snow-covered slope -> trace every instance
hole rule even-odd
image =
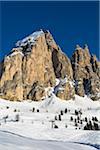
[[[96,149],[93,147],[95,147],[99,148],[100,144],[100,131],[87,131],[83,130],[84,126],[86,123],[84,120],[85,116],[89,120],[96,116],[98,120],[98,124],[100,125],[100,102],[98,101],[93,102],[92,100],[87,97],[82,98],[76,95],[74,100],[65,101],[58,98],[52,93],[51,96],[40,102],[29,101],[17,102],[13,102],[1,99],[0,102],[0,150],[4,149],[5,150],[9,147],[9,149],[14,150],[14,148],[18,150],[22,149],[27,150],[46,150],[57,150],[68,150],[76,149],[81,150],[89,150]],[[77,115],[75,115],[75,110],[81,110],[82,114],[81,116],[82,124],[80,122],[76,128],[75,123],[74,119],[77,119]],[[55,120],[56,115],[57,119],[60,114],[61,116],[61,122],[59,119]],[[18,115],[19,117],[17,122],[16,120],[16,116]],[[61,110],[63,111],[63,115],[62,116],[61,114]],[[59,126],[57,127],[59,128],[54,128],[55,125]],[[64,112],[67,107],[67,113]],[[70,120],[70,119],[73,116],[73,121]],[[46,149],[47,144],[48,145],[48,149]],[[22,143],[21,147],[20,143]]]
[[[28,138],[16,135],[17,134],[6,133],[8,132],[1,132],[0,130],[0,150],[95,150],[97,149],[92,146],[87,145],[83,144],[68,142],[49,141],[35,140]]]

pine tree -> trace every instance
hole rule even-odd
[[[76,109],[75,111],[75,115],[78,115],[78,111]]]
[[[59,115],[59,121],[61,121],[61,115]]]
[[[16,114],[15,119],[16,122],[20,121],[19,120],[19,114]]]
[[[89,130],[92,130],[93,129],[92,125],[92,122],[90,120],[89,123]]]
[[[92,115],[92,121],[96,120],[95,119]]]
[[[9,109],[9,106],[7,106],[6,109]]]
[[[71,115],[70,120],[71,121],[73,121],[73,117]]]
[[[99,130],[99,128],[98,124],[94,122],[94,130]]]
[[[74,121],[75,121],[75,124],[77,122],[76,117]]]
[[[96,118],[95,116],[94,121],[98,121],[97,116]]]
[[[57,124],[56,126],[55,124],[54,128],[58,128]]]
[[[78,125],[76,122],[75,124],[76,128]]]
[[[32,111],[33,112],[35,112],[35,108],[33,106]]]
[[[55,116],[55,120],[57,120],[57,116]]]
[[[67,108],[65,108],[65,113],[67,113]]]
[[[85,118],[85,122],[87,122],[88,121],[86,116]]]
[[[39,112],[39,109],[37,109],[37,112]]]
[[[4,117],[3,117],[5,124],[7,121],[8,115]]]
[[[83,122],[84,121],[80,120],[80,124],[83,124]]]
[[[66,123],[65,128],[67,128],[68,127]]]
[[[60,114],[63,115],[63,111],[61,110]]]
[[[78,115],[77,118],[78,122],[80,119]]]

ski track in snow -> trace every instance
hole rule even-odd
[[[83,135],[78,137],[79,138],[77,138],[72,141],[76,141],[73,143],[76,143],[88,145],[92,146],[98,149],[100,149],[100,144],[96,144],[95,143],[94,141],[98,141],[96,142],[99,143],[98,139],[99,141],[100,139],[100,134],[97,130],[97,133],[90,131],[92,132],[88,132]]]
[[[56,141],[50,141],[46,140],[48,141],[42,140],[36,140],[22,136],[20,136],[20,135],[9,132],[4,131],[0,131],[0,150],[96,150],[96,148],[95,148],[91,145],[82,143],[74,142],[66,142],[58,141],[60,142]]]
[[[85,98],[81,98],[77,95],[75,100],[66,101],[62,101],[53,95],[52,96],[52,97],[40,102],[31,102],[27,101],[21,102],[16,102],[6,101],[1,99],[0,102],[0,150],[99,150],[100,148],[100,131],[91,131],[75,130],[73,123],[69,121],[72,114],[75,119],[75,115],[72,113],[76,110],[74,109],[79,109],[81,108],[83,112],[82,117],[83,119],[86,115],[89,119],[93,116],[97,116],[100,124],[100,101],[96,102],[91,101],[91,100],[86,97]],[[51,120],[56,116],[54,115],[58,115],[60,111],[65,109],[66,107],[72,111],[66,115],[62,116],[62,121],[56,121],[56,124],[60,127],[57,129],[52,129],[50,120]],[[20,115],[20,118],[19,122],[17,122],[13,121],[15,117],[16,113]],[[35,113],[31,111],[33,107],[40,110],[40,112],[39,113],[35,112]],[[9,116],[7,121],[6,123],[4,122],[3,117],[7,116],[8,115]],[[65,126],[66,122],[68,126],[66,129]],[[16,108],[17,112],[13,112]],[[6,108],[9,107],[9,109]]]

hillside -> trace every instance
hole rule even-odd
[[[94,127],[94,123],[98,124],[99,128],[98,130],[100,129],[100,102],[98,101],[93,101],[85,96],[86,97],[82,98],[79,96],[75,95],[75,100],[63,101],[55,96],[53,93],[51,97],[39,102],[30,101],[16,102],[7,101],[2,99],[0,101],[0,148],[5,148],[6,150],[8,146],[11,149],[19,149],[17,150],[24,149],[31,149],[35,150],[38,149],[43,150],[47,149],[46,145],[48,145],[48,149],[53,149],[51,150],[59,149],[66,150],[64,149],[72,150],[74,147],[74,150],[78,149],[81,150],[85,149],[88,150],[92,150],[99,149],[100,147],[100,131],[97,131]],[[85,125],[90,122],[88,121],[91,121],[93,129],[95,131],[88,130],[84,130]],[[81,111],[81,116],[80,113],[76,114],[75,111]],[[97,121],[92,119],[96,117]],[[20,143],[24,143],[24,146],[23,144],[19,145]],[[85,118],[87,118],[87,122],[86,120]],[[12,138],[14,139],[12,142]],[[60,114],[60,119],[59,117]],[[6,144],[5,146],[3,145]]]

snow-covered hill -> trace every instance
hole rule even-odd
[[[33,140],[33,139],[22,136],[21,136],[14,134],[6,132],[1,132],[0,130],[0,150],[78,150],[76,149],[81,150],[95,150],[97,149],[93,146],[85,144],[81,144],[77,142],[78,143],[70,142],[54,141],[40,140]]]
[[[0,100],[0,150],[9,150],[7,149],[20,150],[20,149],[29,150],[68,150],[76,149],[81,150],[92,150],[96,149],[94,147],[98,148],[99,150],[100,146],[100,131],[91,131],[83,130],[86,123],[85,119],[87,116],[87,121],[91,121],[93,125],[93,123],[92,117],[96,117],[98,121],[97,122],[100,127],[100,101],[93,101],[87,97],[86,96],[83,98],[76,95],[74,100],[65,101],[58,98],[52,93],[50,97],[46,98],[44,101],[36,102],[32,101],[14,102],[1,99]],[[79,114],[75,114],[75,109]],[[76,119],[79,117],[79,120]],[[60,119],[59,117],[60,114]],[[73,119],[70,118],[72,117]],[[56,126],[57,128],[54,127]],[[48,149],[47,147],[48,144]]]

